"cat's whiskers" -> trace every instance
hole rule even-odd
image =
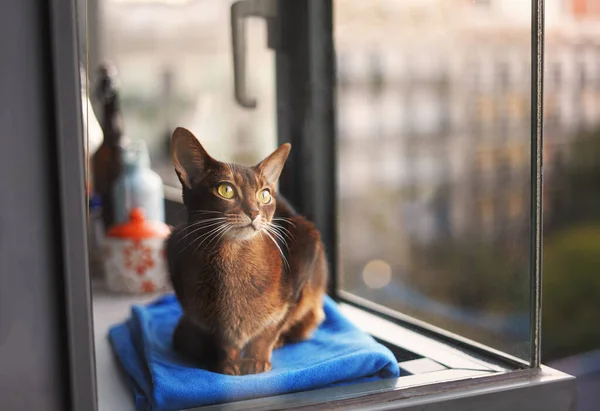
[[[210,222],[205,224],[202,224],[199,226],[196,225],[196,229],[195,230],[190,233],[192,233],[196,232],[200,230],[216,226],[217,225],[221,224],[227,220],[223,220],[223,221]]]
[[[226,217],[217,217],[215,218],[210,218],[202,219],[195,221],[192,222],[188,224],[188,227],[191,227],[204,222],[209,222],[226,220],[228,218]]]
[[[210,227],[209,231],[197,236],[190,241],[181,251],[183,251],[188,248],[195,243],[209,236],[222,228],[223,224],[224,225],[229,223],[223,222],[219,222],[214,224]],[[198,229],[193,232],[199,231],[200,230]],[[205,228],[207,227],[201,227],[200,229]]]
[[[273,218],[272,221],[280,221],[285,222],[290,224],[294,227],[296,227],[296,226],[289,218],[281,217],[275,217],[277,218]]]
[[[209,228],[221,223],[222,221],[227,219],[223,217],[223,218],[212,219],[202,220],[191,224],[187,226],[185,230],[186,234],[175,243],[174,245],[178,244],[190,235],[203,229]],[[196,227],[192,232],[186,232],[190,229]]]
[[[207,233],[203,234],[193,238],[185,247],[178,251],[180,253],[186,250],[191,246],[198,242],[201,239],[208,235],[213,233],[213,230],[215,230],[219,228],[220,227],[216,227],[212,229],[211,230],[211,231]],[[195,249],[194,253],[196,251]]]
[[[216,236],[225,231],[227,231],[233,226],[229,223],[223,223],[222,225],[213,230],[209,233],[211,235],[205,235],[203,240],[198,244],[194,250],[193,254],[197,253],[196,252],[204,242],[210,238],[212,239],[207,243],[207,247],[208,246]]]
[[[282,242],[286,247],[289,251],[289,247],[286,240],[279,231],[276,230],[272,225],[266,224],[265,227],[269,232],[275,235],[278,239],[282,241]]]
[[[278,249],[280,253],[281,257],[283,261],[289,269],[291,269],[290,265],[281,248],[278,244],[277,242],[269,232],[266,224],[265,226],[263,226],[265,234],[271,239]]]
[[[227,220],[227,218],[225,217],[219,217],[215,218],[209,218],[196,221],[188,224],[185,228],[185,232],[188,232],[188,230],[194,227],[196,227],[203,224],[214,223],[212,222]]]
[[[211,240],[207,243],[206,247],[208,247],[216,238],[216,244],[218,244],[222,237],[230,230],[236,225],[230,224],[228,224],[226,228],[223,231],[222,229],[219,236],[219,234],[215,234]],[[218,235],[218,239],[217,237]]]
[[[269,227],[283,236],[284,236],[291,241],[293,237],[292,233],[284,227],[272,222],[267,222],[267,225],[269,225]]]
[[[225,217],[218,217],[214,218],[210,218],[198,220],[188,224],[188,227],[192,227],[199,224],[206,222],[210,222],[227,220],[229,218]]]
[[[272,227],[278,230],[290,240],[292,240],[292,233],[286,228],[282,226],[275,223],[269,223],[271,227]]]

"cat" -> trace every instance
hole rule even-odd
[[[255,374],[270,371],[272,350],[288,342],[297,342],[308,339],[325,318],[323,305],[328,273],[325,251],[318,231],[314,224],[296,212],[276,190],[276,185],[291,149],[291,144],[283,144],[260,163],[252,167],[220,162],[212,158],[189,130],[179,127],[172,133],[171,154],[176,173],[182,185],[182,197],[188,213],[188,223],[175,229],[167,241],[167,257],[172,285],[183,310],[183,314],[173,334],[173,346],[176,351],[218,373],[233,375]]]

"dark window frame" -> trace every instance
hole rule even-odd
[[[336,196],[335,91],[335,54],[333,38],[333,1],[311,2],[304,0],[292,1],[278,0],[278,34],[280,38],[280,46],[276,52],[277,133],[279,145],[290,141],[293,147],[280,180],[280,191],[300,213],[315,222],[321,233],[323,242],[327,251],[330,268],[329,294],[337,300],[337,230],[335,214]]]

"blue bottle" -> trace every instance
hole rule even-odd
[[[139,139],[131,142],[122,150],[123,166],[123,172],[116,181],[113,190],[113,199],[115,218],[115,224],[123,223],[128,221],[130,212],[133,208],[143,208],[147,220],[164,222],[165,218],[164,201],[164,192],[162,179],[155,172],[150,169],[150,158],[146,144]]]

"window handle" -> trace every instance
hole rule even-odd
[[[256,98],[250,96],[248,92],[246,78],[246,34],[245,19],[249,17],[260,17],[265,19],[267,24],[268,48],[277,49],[276,32],[277,4],[277,0],[241,0],[232,4],[230,16],[231,20],[231,32],[234,79],[234,87],[235,99],[240,106],[251,109],[256,108],[257,104]]]

